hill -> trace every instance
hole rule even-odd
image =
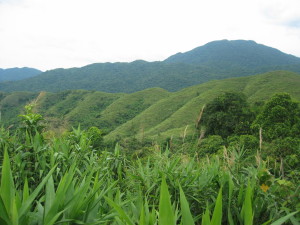
[[[20,91],[45,91],[54,92],[77,89],[94,90],[113,93],[131,93],[149,88],[159,87],[169,91],[177,91],[183,88],[207,82],[211,80],[245,76],[277,70],[287,70],[300,73],[300,58],[283,53],[273,48],[258,44],[253,41],[246,41],[242,40],[232,41],[223,40],[209,43],[185,53],[179,53],[161,62],[148,62],[140,60],[129,63],[98,63],[79,68],[49,70],[37,76],[20,81],[0,83],[0,90],[5,92]]]
[[[251,104],[266,100],[275,93],[282,92],[290,93],[293,98],[300,101],[300,75],[295,73],[284,71],[277,71],[263,74],[238,78],[233,78],[222,80],[217,80],[194,86],[183,89],[177,92],[169,92],[160,88],[153,88],[129,94],[117,94],[94,91],[78,90],[72,90],[55,93],[40,93],[37,102],[37,111],[45,116],[48,122],[48,126],[54,129],[58,129],[62,131],[73,126],[77,127],[79,122],[84,129],[90,126],[96,126],[102,129],[107,133],[106,140],[112,140],[132,136],[143,139],[144,137],[163,138],[182,135],[185,129],[188,133],[194,133],[195,122],[203,105],[221,93],[227,91],[243,92],[247,96],[248,100]],[[0,98],[0,102],[2,121],[7,126],[17,123],[17,116],[21,111],[22,107],[29,102],[37,98],[38,93],[21,92],[13,93],[1,93]]]
[[[286,54],[276,49],[257,43],[253,41],[238,40],[234,41],[222,40],[220,41],[215,41],[205,44],[204,46],[198,47],[190,51],[183,53],[178,53],[166,59],[165,62],[172,63],[185,63],[189,64],[198,65],[212,66],[216,64],[222,64],[219,66],[240,66],[248,69],[260,67],[291,65],[299,64],[300,59],[292,55]]]
[[[17,68],[1,69],[0,67],[0,82],[9,81],[14,81],[21,80],[32,77],[36,76],[42,73],[42,71],[33,68],[29,68],[26,67],[22,68]]]

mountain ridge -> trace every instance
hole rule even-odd
[[[24,67],[20,68],[16,67],[14,68],[0,69],[0,82],[13,81],[21,80],[32,77],[36,76],[41,73],[43,72],[39,70],[34,68]]]
[[[211,80],[252,75],[277,70],[287,70],[300,73],[300,58],[286,54],[276,49],[259,44],[253,41],[236,40],[234,41],[223,40],[211,42],[187,52],[173,55],[163,61],[149,62],[141,60],[137,60],[130,63],[97,63],[78,68],[49,70],[37,76],[20,81],[0,83],[0,91],[42,91],[57,92],[65,90],[77,89],[94,90],[115,93],[131,93],[145,89],[155,87],[159,87],[171,91],[177,91],[183,88],[206,82]]]

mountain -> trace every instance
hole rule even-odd
[[[29,68],[26,67],[22,68],[17,68],[1,69],[0,67],[0,82],[9,81],[14,81],[21,80],[32,77],[36,76],[42,73],[42,71],[33,68]]]
[[[36,111],[44,116],[48,122],[47,126],[54,130],[57,129],[60,131],[68,129],[72,126],[77,127],[80,123],[82,128],[86,128],[90,126],[96,126],[102,129],[107,133],[106,140],[113,140],[126,137],[149,138],[164,138],[172,136],[181,136],[185,129],[189,133],[195,132],[195,122],[203,105],[211,100],[223,92],[228,91],[243,92],[247,97],[250,104],[267,100],[274,94],[280,92],[285,92],[290,93],[293,98],[300,101],[300,75],[295,73],[284,71],[277,71],[263,74],[238,78],[233,78],[222,80],[216,80],[186,88],[176,92],[169,92],[160,88],[152,88],[129,94],[121,93],[106,93],[97,91],[77,90],[71,90],[55,93],[40,92],[40,94],[27,92],[0,93],[1,122],[6,126],[17,125],[18,114],[20,114],[24,105],[36,99],[37,103]]]
[[[173,91],[202,82],[203,75],[198,77],[198,71],[194,71],[194,66],[182,64],[168,64],[161,62],[148,62],[139,60],[129,63],[101,63],[93,64],[80,68],[62,69],[58,69],[47,71],[38,76],[24,80],[15,82],[0,83],[0,91],[50,91],[52,92],[75,89],[95,90],[113,93],[120,92],[130,93],[152,87],[161,87],[171,91]]]
[[[215,41],[208,43],[205,45],[184,53],[178,53],[166,59],[165,62],[170,63],[183,63],[195,65],[199,65],[211,67],[217,64],[221,67],[227,66],[234,67],[242,67],[246,69],[265,67],[282,66],[300,64],[300,58],[294,57],[296,56],[286,54],[276,49],[257,43],[253,41],[238,40],[234,41],[222,40],[220,41]]]
[[[214,41],[185,53],[179,53],[172,56],[161,62],[148,62],[140,60],[129,63],[98,63],[79,68],[49,70],[34,77],[19,81],[0,83],[0,90],[9,92],[14,91],[46,91],[53,92],[76,89],[94,90],[115,93],[131,93],[149,88],[158,87],[171,91],[177,91],[183,88],[206,82],[212,80],[252,75],[277,70],[287,70],[300,73],[300,58],[280,52],[279,50],[256,43],[253,41],[235,40],[235,41],[222,40],[220,41]]]

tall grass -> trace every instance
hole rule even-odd
[[[224,150],[224,155],[201,158],[171,152],[167,149],[158,151],[154,149],[150,155],[142,159],[129,160],[123,153],[118,144],[113,151],[96,150],[91,147],[91,139],[79,128],[66,135],[58,138],[46,139],[41,132],[32,131],[11,135],[2,128],[0,141],[1,171],[0,202],[0,224],[6,225],[15,224],[29,225],[40,224],[60,224],[64,225],[79,224],[117,224],[166,225],[179,224],[186,225],[201,224],[205,225],[234,224],[269,224],[276,225],[285,223],[299,224],[299,201],[289,200],[298,196],[299,185],[272,175],[263,159],[256,160],[260,155],[244,154],[243,149],[232,149]]]

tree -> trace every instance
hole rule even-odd
[[[229,136],[233,134],[239,135],[244,134],[250,134],[250,126],[254,118],[254,114],[252,113],[248,104],[246,100],[246,96],[242,93],[226,92],[217,97],[207,104],[200,122],[200,124],[205,126],[206,134],[211,135],[219,135],[223,138],[227,138]]]
[[[287,137],[295,137],[299,136],[300,132],[300,112],[298,103],[292,100],[290,95],[286,93],[282,93],[278,94],[275,94],[264,106],[262,111],[257,117],[253,123],[252,128],[257,130],[261,128],[263,129],[263,136],[265,140],[269,141],[277,139],[283,139]]]

